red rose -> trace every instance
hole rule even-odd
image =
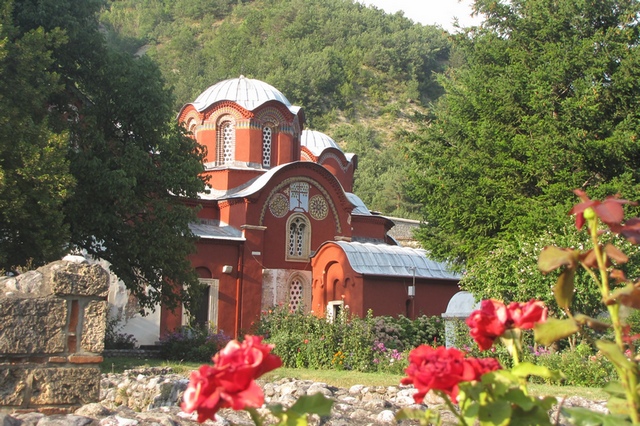
[[[463,353],[454,348],[445,348],[441,346],[435,349],[427,345],[422,345],[409,352],[409,366],[404,372],[409,376],[401,380],[401,384],[413,384],[418,391],[414,396],[415,403],[421,403],[428,392],[433,389],[443,391],[455,402],[459,391],[458,384],[462,382],[475,380],[476,372],[472,365],[465,360]]]
[[[545,322],[547,318],[547,308],[545,307],[543,302],[532,299],[526,303],[512,302],[507,309],[509,316],[513,322],[514,326],[521,329],[532,329],[535,323],[541,322]]]
[[[262,338],[255,336],[245,336],[245,340],[241,343],[235,340],[229,342],[225,348],[213,357],[214,366],[202,365],[199,370],[191,372],[190,383],[183,397],[182,410],[188,413],[198,411],[198,421],[203,422],[207,419],[214,419],[216,412],[222,408],[232,408],[237,411],[248,407],[255,408],[260,407],[264,402],[263,390],[253,381],[263,374],[281,366],[282,362],[279,357],[270,353],[274,345],[261,344]]]
[[[480,309],[473,311],[467,319],[466,322],[470,329],[470,334],[477,343],[481,350],[486,350],[491,347],[496,338],[500,337],[508,327],[509,316],[506,307],[503,302],[492,299],[481,301]]]
[[[475,377],[474,380],[480,380],[483,375],[489,372],[501,369],[502,367],[496,359],[492,358],[484,358],[480,359],[474,358],[468,358],[466,361],[471,365],[475,373]]]

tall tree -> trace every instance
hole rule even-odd
[[[199,174],[202,170],[202,150],[175,122],[172,94],[166,89],[158,67],[146,58],[137,58],[109,50],[99,29],[97,15],[103,1],[43,0],[2,0],[3,9],[12,11],[4,15],[15,34],[4,39],[8,50],[19,51],[21,40],[32,40],[39,35],[44,40],[22,50],[43,60],[27,62],[26,70],[41,75],[40,79],[12,82],[3,80],[11,101],[0,102],[14,108],[19,121],[39,124],[37,128],[3,117],[0,146],[10,148],[1,152],[16,155],[11,143],[16,134],[24,143],[24,152],[43,150],[39,157],[33,154],[29,164],[33,169],[47,173],[45,181],[50,187],[48,198],[40,193],[31,193],[22,185],[25,198],[39,197],[36,203],[19,203],[11,199],[3,200],[16,215],[24,218],[12,235],[18,245],[39,244],[31,239],[31,226],[36,226],[49,249],[24,250],[11,258],[0,258],[0,269],[23,264],[30,259],[37,265],[54,259],[64,250],[80,249],[111,262],[111,267],[138,299],[142,308],[149,308],[162,301],[173,305],[184,284],[188,288],[198,281],[187,259],[194,247],[192,235],[187,225],[196,215],[178,197],[194,197],[205,188]],[[17,187],[21,178],[4,174],[4,182]],[[53,161],[47,163],[44,157],[48,152]],[[34,98],[25,87],[39,96]]]
[[[15,27],[11,18],[13,10],[11,3],[3,2],[0,11],[0,109],[0,263],[5,269],[37,259],[59,256],[63,248],[59,243],[68,239],[69,229],[64,223],[64,215],[61,210],[64,200],[68,198],[73,182],[66,158],[66,133],[52,131],[48,125],[48,115],[45,108],[47,99],[62,90],[58,75],[49,68],[54,63],[49,50],[65,41],[61,31],[44,32],[41,28],[21,33]]]
[[[414,155],[419,165],[412,174],[413,194],[424,203],[425,225],[418,236],[434,257],[459,265],[481,263],[500,242],[531,238],[546,231],[555,232],[563,228],[570,205],[575,202],[571,189],[583,188],[596,197],[618,192],[631,199],[640,197],[640,146],[638,142],[640,112],[637,107],[640,90],[638,15],[640,4],[637,0],[560,0],[476,0],[475,9],[487,17],[482,25],[456,37],[454,41],[456,58],[460,58],[461,65],[446,72],[441,78],[446,93],[434,107],[430,121],[416,141]]]

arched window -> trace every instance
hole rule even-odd
[[[271,125],[268,125],[262,128],[262,164],[263,168],[270,168],[271,166],[272,143],[273,135],[273,129]]]
[[[291,312],[296,312],[301,309],[304,305],[304,293],[303,284],[300,277],[295,277],[291,282],[289,288],[289,308]]]
[[[308,312],[311,305],[311,287],[305,278],[297,273],[290,278],[288,289],[289,287],[288,302],[290,312],[295,312],[299,311]]]
[[[235,129],[232,121],[224,121],[218,126],[216,155],[216,165],[220,166],[223,165],[230,164],[234,161],[235,147]]]
[[[294,214],[287,220],[287,248],[286,259],[296,261],[307,261],[310,253],[310,242],[311,230],[309,220],[303,214]]]

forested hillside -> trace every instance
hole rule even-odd
[[[265,81],[282,91],[292,103],[304,107],[307,119],[307,128],[323,131],[333,137],[346,151],[358,153],[359,161],[355,190],[370,208],[387,214],[419,217],[417,206],[407,197],[404,184],[408,159],[404,152],[402,134],[426,115],[426,106],[442,93],[433,73],[443,71],[449,56],[448,34],[439,28],[416,24],[400,14],[393,15],[347,0],[123,0],[110,2],[100,17],[111,43],[132,54],[147,55],[159,65],[166,80],[176,95],[176,110],[215,82],[241,75]]]

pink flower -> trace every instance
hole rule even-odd
[[[251,336],[247,335],[242,343],[235,340],[229,342],[225,348],[213,357],[213,366],[203,365],[198,370],[191,373],[190,382],[183,398],[182,410],[188,413],[198,411],[198,422],[203,422],[207,419],[214,419],[216,412],[222,408],[230,408],[237,410],[248,408],[259,408],[264,402],[264,395],[261,389],[254,380],[264,374],[281,366],[283,361],[277,356],[270,353],[274,345],[266,345],[261,343],[263,337]]]

